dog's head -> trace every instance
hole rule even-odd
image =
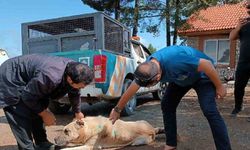
[[[54,139],[56,144],[60,146],[65,146],[70,143],[74,143],[79,144],[80,141],[85,142],[82,140],[86,139],[84,138],[85,134],[85,121],[83,120],[74,120],[74,121],[65,126],[62,133],[57,137]]]
[[[81,120],[75,120],[64,127],[63,131],[59,136],[55,138],[55,143],[60,146],[72,146],[76,145],[83,144],[93,136],[97,135],[101,135],[105,133],[106,128],[105,123],[100,117],[87,117]]]

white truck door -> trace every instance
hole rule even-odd
[[[5,61],[8,59],[9,59],[9,58],[6,51],[1,49],[0,50],[0,65]]]
[[[144,49],[146,49],[146,47],[144,47],[138,42],[139,43],[135,42],[132,42],[133,48],[132,46],[132,50],[131,52],[134,58],[134,63],[136,68],[140,63],[145,62],[148,56],[151,55],[149,51]],[[160,83],[158,83],[158,84],[152,87],[141,87],[138,92],[139,93],[145,93],[152,92],[156,91],[160,89]]]
[[[136,42],[133,42],[132,45],[133,45],[132,52],[134,59],[135,67],[136,67],[141,63],[145,62],[147,58],[149,55],[148,53],[147,55],[145,51],[144,51],[142,46],[140,46],[142,45]],[[143,93],[151,91],[151,88],[147,88],[141,87],[138,92],[141,93]]]
[[[141,45],[136,43],[132,43],[132,54],[134,58],[134,62],[135,68],[141,63],[145,62],[146,60],[145,54],[143,52]]]

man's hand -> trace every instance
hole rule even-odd
[[[78,120],[82,120],[80,119],[84,118],[84,114],[81,112],[77,112],[79,113],[75,113],[75,119]]]
[[[120,118],[120,113],[116,112],[113,108],[109,116],[109,118],[112,122],[112,124],[114,124],[116,120]]]
[[[224,85],[222,85],[216,88],[216,93],[217,97],[215,98],[222,99],[226,96],[227,92],[227,91]]]
[[[56,123],[56,119],[53,113],[52,113],[46,109],[39,113],[39,116],[41,116],[43,121],[46,126],[55,125]]]

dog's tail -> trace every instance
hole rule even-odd
[[[155,127],[155,133],[158,134],[164,134],[165,132],[164,128],[157,127],[156,129]]]

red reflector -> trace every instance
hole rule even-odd
[[[94,66],[95,82],[105,82],[106,78],[106,68],[107,56],[103,55],[95,55],[93,59],[94,63],[93,61]]]

